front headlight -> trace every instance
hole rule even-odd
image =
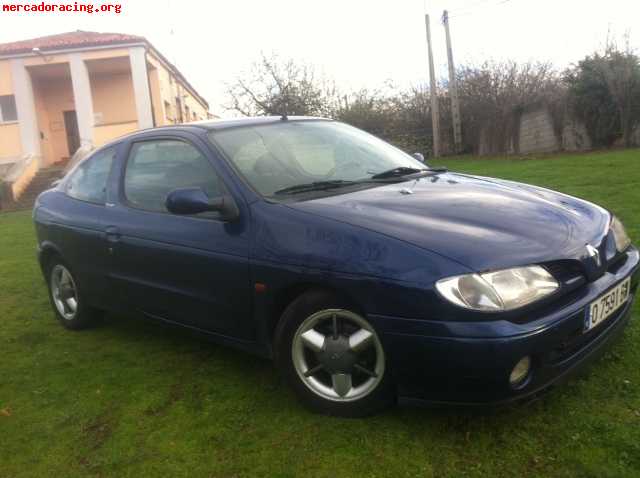
[[[454,304],[470,309],[489,312],[513,310],[545,297],[558,289],[559,284],[547,270],[540,266],[530,266],[502,270],[480,274],[470,274],[442,279],[436,283],[436,288],[441,295]]]
[[[625,230],[624,226],[620,220],[615,216],[612,217],[610,228],[613,233],[617,251],[622,252],[628,248],[631,243],[631,241]]]

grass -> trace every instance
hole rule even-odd
[[[55,322],[35,259],[35,240],[29,212],[0,214],[0,477],[81,476],[152,476],[229,477],[240,476],[311,477],[394,476],[449,477],[472,476],[636,477],[640,475],[640,334],[638,306],[623,339],[582,378],[574,380],[533,403],[494,410],[402,407],[368,419],[346,420],[313,415],[301,408],[269,362],[208,343],[186,334],[117,316],[110,316],[104,325],[84,332],[68,332]],[[450,159],[442,162],[454,170],[524,181],[564,191],[602,204],[621,215],[636,243],[640,240],[640,150],[522,159]]]

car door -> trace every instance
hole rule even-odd
[[[105,232],[112,261],[111,281],[120,298],[131,307],[153,317],[232,337],[248,340],[254,338],[251,324],[252,296],[249,282],[247,212],[241,197],[235,196],[242,214],[234,222],[226,222],[213,212],[189,216],[171,214],[166,210],[165,201],[169,192],[177,188],[200,187],[211,197],[230,192],[216,171],[216,158],[210,157],[211,151],[195,136],[177,133],[173,135],[147,136],[128,145],[128,151],[121,162],[120,177],[116,193],[117,198],[109,209],[109,220]]]
[[[56,194],[51,195],[48,205],[39,212],[37,225],[45,242],[54,247],[74,273],[83,296],[94,306],[103,306],[107,303],[109,294],[107,288],[106,272],[108,260],[104,239],[104,216],[107,186],[116,155],[117,146],[99,150],[78,165],[65,179],[58,189]]]

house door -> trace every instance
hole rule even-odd
[[[77,116],[75,111],[64,111],[64,122],[66,134],[69,153],[69,157],[72,157],[75,152],[79,149],[80,145],[80,140],[77,120]]]

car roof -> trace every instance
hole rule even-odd
[[[283,121],[292,121],[297,122],[302,121],[317,120],[332,121],[329,119],[320,117],[304,116],[264,116],[260,117],[246,117],[227,119],[205,120],[187,124],[190,126],[195,126],[211,130],[215,130],[224,129],[232,127],[245,126],[251,126],[282,122]]]
[[[298,122],[305,121],[334,121],[328,118],[307,116],[262,116],[260,117],[246,117],[226,119],[204,120],[183,124],[171,125],[167,125],[135,131],[117,138],[94,151],[116,145],[122,142],[153,131],[188,131],[199,130],[212,131],[230,128],[269,124],[273,124],[284,121]]]

